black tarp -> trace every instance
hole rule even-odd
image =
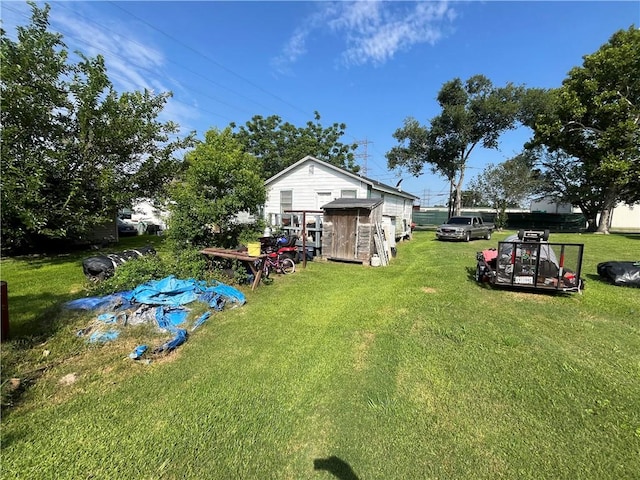
[[[598,274],[601,278],[618,286],[625,286],[640,287],[640,261],[608,261],[597,264],[597,270]]]
[[[83,260],[83,271],[88,280],[93,281],[101,281],[113,275],[117,267],[132,259],[141,257],[147,255],[152,255],[156,253],[155,249],[149,245],[138,249],[125,250],[119,253],[96,255]]]

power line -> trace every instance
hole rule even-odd
[[[274,110],[246,96],[239,92],[224,85],[204,75],[197,71],[183,65],[167,57],[168,62],[180,68],[189,73],[198,77],[239,97],[249,101],[262,108],[273,111]],[[125,38],[130,42],[146,49],[146,45],[118,32],[116,32],[104,25],[88,17],[81,14],[67,6],[60,4],[64,8],[72,11],[75,15],[96,25],[105,31]],[[248,110],[233,104],[227,102],[209,94],[188,87],[190,92],[197,93],[232,108],[251,114]],[[126,60],[128,59],[112,51],[97,46],[79,38],[73,34],[66,33],[65,35],[96,49],[107,53],[113,56]],[[137,68],[156,74],[156,72],[138,65]]]
[[[295,105],[285,100],[279,96],[269,91],[220,63],[215,60],[176,38],[127,10],[123,8],[115,2],[111,1],[109,3],[116,7],[127,14],[165,36],[180,45],[207,60],[221,69],[242,80],[252,86],[290,107],[305,115],[309,115],[309,113]]]

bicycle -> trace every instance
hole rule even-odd
[[[272,269],[279,273],[286,274],[284,275],[295,273],[295,264],[292,259],[288,257],[282,256],[274,252],[265,257],[263,261],[262,270],[263,271],[262,276],[263,279],[268,279],[270,272]]]

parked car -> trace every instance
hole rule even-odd
[[[482,218],[478,216],[454,216],[449,219],[446,224],[440,225],[436,231],[436,237],[439,241],[448,239],[455,240],[462,240],[469,241],[475,238],[483,238],[489,240],[496,224],[483,222]]]
[[[139,234],[135,225],[120,218],[118,218],[117,221],[118,234],[121,236],[133,236]]]

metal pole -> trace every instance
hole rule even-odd
[[[303,222],[302,233],[303,261],[303,268],[306,268],[307,259],[306,250],[306,211],[303,211]]]

